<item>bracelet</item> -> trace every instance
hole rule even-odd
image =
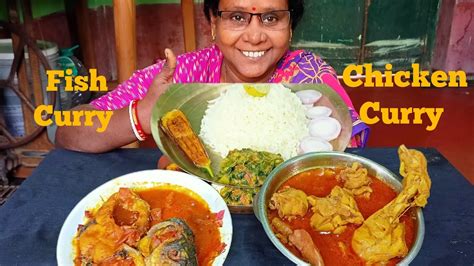
[[[138,101],[136,100],[132,100],[129,105],[129,117],[132,129],[135,136],[139,141],[143,141],[146,139],[146,135],[143,130],[140,123],[139,122],[137,112],[137,105]]]
[[[132,113],[135,125],[137,132],[144,141],[147,137],[147,133],[146,135],[140,123],[138,116],[138,100],[134,100],[133,102],[132,100]]]

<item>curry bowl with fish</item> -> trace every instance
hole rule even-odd
[[[161,170],[148,170],[128,174],[114,179],[98,187],[81,200],[70,213],[62,226],[57,245],[57,265],[222,265],[230,248],[232,236],[232,223],[229,211],[224,201],[212,187],[196,177],[181,172]]]
[[[414,259],[421,247],[425,231],[422,209],[427,203],[431,184],[427,171],[426,160],[421,152],[407,148],[402,145],[398,151],[400,159],[400,174],[404,177],[401,183],[399,177],[386,168],[368,159],[352,154],[336,152],[324,152],[304,154],[286,161],[271,172],[254,201],[254,212],[273,244],[289,259],[299,265],[363,265],[367,264],[406,265]]]

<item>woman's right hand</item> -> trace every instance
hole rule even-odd
[[[138,102],[138,110],[137,110],[139,118],[138,118],[141,123],[143,129],[146,134],[151,134],[150,122],[149,123],[153,107],[160,96],[167,90],[169,86],[172,82],[174,74],[176,67],[176,57],[172,50],[167,48],[165,51],[166,61],[160,73],[156,75],[147,93],[143,99]]]

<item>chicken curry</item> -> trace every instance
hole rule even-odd
[[[324,168],[317,168],[300,173],[290,178],[272,195],[268,207],[268,217],[274,233],[287,249],[297,256],[313,265],[361,265],[379,263],[386,265],[395,265],[405,257],[415,241],[417,221],[413,207],[426,205],[431,183],[426,168],[426,160],[422,153],[401,146],[398,153],[401,161],[400,173],[404,178],[402,191],[397,194],[391,187],[368,173],[358,162],[346,167]]]

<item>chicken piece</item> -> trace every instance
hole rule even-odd
[[[269,207],[272,210],[278,210],[278,214],[280,218],[290,221],[298,216],[303,216],[307,213],[308,207],[307,195],[303,191],[286,186],[280,191],[273,194],[270,200]]]
[[[307,260],[311,265],[318,266],[323,266],[324,262],[318,250],[314,244],[310,235],[306,230],[301,229],[297,229],[288,237],[291,244],[293,244],[300,252],[305,260]]]
[[[351,223],[356,224],[363,224],[364,219],[357,206],[356,202],[350,193],[338,186],[335,186],[327,197],[322,198],[314,196],[308,196],[308,202],[313,206],[311,209],[314,213],[310,221],[312,228],[317,231],[324,231],[331,232],[335,234],[340,234],[346,229],[346,225]]]
[[[274,219],[273,217],[271,224],[275,229],[276,235],[278,239],[279,238],[282,243],[287,244],[288,242],[288,236],[292,234],[293,232],[291,228],[283,221],[280,218],[276,217]]]
[[[360,163],[354,162],[350,168],[346,168],[341,171],[337,176],[338,181],[342,181],[344,184],[344,188],[354,196],[361,196],[369,199],[372,192],[372,188],[370,186],[371,180],[367,173],[367,169],[363,167]]]
[[[431,180],[428,174],[427,167],[427,162],[425,156],[420,152],[416,150],[412,149],[408,149],[403,145],[399,148],[398,152],[400,159],[400,166],[399,173],[404,177],[402,184],[404,189],[408,190],[407,194],[412,195],[414,194],[414,202],[410,203],[413,206],[425,207],[427,203],[427,199],[430,197]]]
[[[288,225],[278,217],[272,219],[271,225],[275,228],[276,232],[276,236],[285,244],[289,243],[297,248],[300,252],[303,258],[308,261],[312,265],[324,265],[324,262],[322,258],[309,233],[302,229],[292,230],[289,225]]]
[[[398,196],[384,207],[373,214],[354,232],[352,240],[352,248],[358,255],[369,263],[384,263],[395,257],[404,257],[408,252],[408,248],[405,242],[405,229],[404,224],[400,222],[399,218],[410,208],[414,206],[424,207],[427,203],[427,199],[430,193],[431,182],[427,170],[427,163],[426,159],[422,153],[412,149],[407,149],[403,144],[398,151],[400,159],[400,174],[404,177],[403,184],[403,189]]]

